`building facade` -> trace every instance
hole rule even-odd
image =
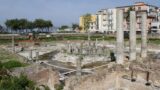
[[[156,6],[147,4],[143,2],[137,2],[133,5],[117,7],[112,9],[102,9],[95,14],[97,15],[91,15],[92,19],[89,25],[89,30],[90,32],[94,32],[111,33],[115,33],[116,31],[116,20],[117,10],[123,10],[124,14],[124,22],[123,20],[124,27],[124,31],[129,31],[129,12],[132,11],[136,11],[136,29],[139,33],[141,30],[141,25],[142,27],[141,18],[143,12],[146,12],[147,16],[147,24],[146,26],[148,29],[149,32],[151,30],[151,26],[152,22],[156,22],[159,21],[160,23],[160,8],[159,8]],[[83,16],[81,17],[80,18],[80,25],[83,29],[81,30],[85,31],[84,28],[84,20]]]
[[[80,32],[87,32],[87,30],[85,30],[85,23],[84,16],[81,16],[79,22],[80,20],[79,25],[82,29]],[[96,28],[94,26],[94,25],[91,24],[96,24],[97,16],[95,15],[91,15],[91,19],[90,23],[89,27],[90,25],[89,30],[92,29]],[[91,27],[91,25],[92,25],[92,26]]]
[[[160,23],[160,9],[159,7],[158,14],[158,20]]]
[[[158,16],[159,10],[158,12],[159,8],[157,6],[153,6],[153,5],[146,4],[143,2],[137,2],[133,5],[127,6],[117,7],[117,9],[119,9],[123,10],[124,14],[124,21],[125,31],[128,31],[129,29],[129,22],[128,20],[129,16],[128,18],[129,11],[133,10],[136,11],[136,15],[137,21],[136,19],[137,23],[136,28],[137,31],[141,31],[141,20],[142,12],[146,12],[147,14],[147,24],[146,28],[147,26],[149,31],[151,27],[151,23],[157,21],[158,21]]]
[[[96,32],[97,28],[97,22],[96,21],[94,22],[90,22],[89,27],[89,32]]]
[[[116,31],[116,14],[117,10],[115,9],[108,9],[108,23],[107,24],[108,28],[107,32],[110,33],[115,33]]]
[[[103,9],[99,11],[98,11],[96,15],[97,15],[97,24],[96,22],[97,26],[97,32],[103,32],[107,31],[108,27],[107,26],[107,22],[108,16],[107,9]]]
[[[92,31],[96,32],[97,30],[97,32],[108,33],[114,33],[116,30],[116,9],[103,9],[99,11],[98,11],[96,15],[97,17],[96,23],[92,24],[91,23],[91,28],[93,24],[95,28],[94,29],[90,29],[91,31],[92,33]],[[96,28],[95,26],[96,24]]]

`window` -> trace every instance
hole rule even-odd
[[[138,10],[141,10],[141,7],[138,7]]]
[[[158,29],[157,28],[156,26],[154,26],[150,28],[154,29]]]
[[[92,21],[91,24],[92,25],[93,25]]]
[[[142,29],[142,24],[140,23],[139,25],[139,29]]]

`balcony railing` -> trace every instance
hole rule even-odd
[[[148,16],[152,17],[156,17],[157,15],[157,13],[148,13]]]

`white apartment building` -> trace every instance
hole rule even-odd
[[[127,6],[122,6],[111,9],[103,9],[97,12],[96,16],[96,20],[95,22],[91,22],[90,25],[90,29],[91,33],[92,31],[96,32],[94,31],[100,32],[111,33],[115,33],[116,31],[116,15],[117,9],[119,9],[123,10],[124,18],[124,22],[123,20],[124,26],[124,31],[129,31],[129,27],[128,14],[129,9],[133,8],[136,12],[136,20],[137,26],[136,24],[136,29],[138,32],[141,31],[141,18],[142,12],[146,12],[147,14],[147,23],[146,27],[149,28],[146,30],[150,31],[151,30],[151,26],[152,22],[156,22],[159,21],[160,23],[160,8],[156,6],[147,4],[143,2],[136,2],[135,4]]]
[[[107,25],[108,23],[108,28],[107,32],[111,33],[115,33],[116,31],[116,14],[117,10],[115,9],[108,9],[108,20],[106,21],[108,21]]]
[[[110,33],[114,33],[116,30],[116,9],[103,9],[99,11],[98,11],[97,15],[96,13],[97,18],[96,22],[91,22],[90,25],[90,29],[89,27],[90,32],[95,32]]]
[[[160,9],[159,7],[158,16],[158,21],[160,21]]]
[[[97,30],[97,23],[95,22],[90,22],[89,27],[89,32],[96,32]]]
[[[108,18],[108,14],[107,16],[108,12],[108,10],[107,9],[103,9],[97,12],[99,13],[95,14],[97,15],[97,31],[102,32],[107,32],[108,28],[107,24],[108,26],[108,20],[107,22]]]

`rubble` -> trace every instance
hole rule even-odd
[[[44,85],[48,86],[51,90],[55,90],[55,87],[54,86],[58,84],[60,84],[59,79],[59,75],[58,71],[55,70],[51,68],[46,67],[39,65],[35,64],[24,68],[17,68],[13,70],[11,74],[14,76],[19,76],[21,74],[27,75],[27,77],[31,80],[35,81],[37,84],[37,86],[41,86]]]

